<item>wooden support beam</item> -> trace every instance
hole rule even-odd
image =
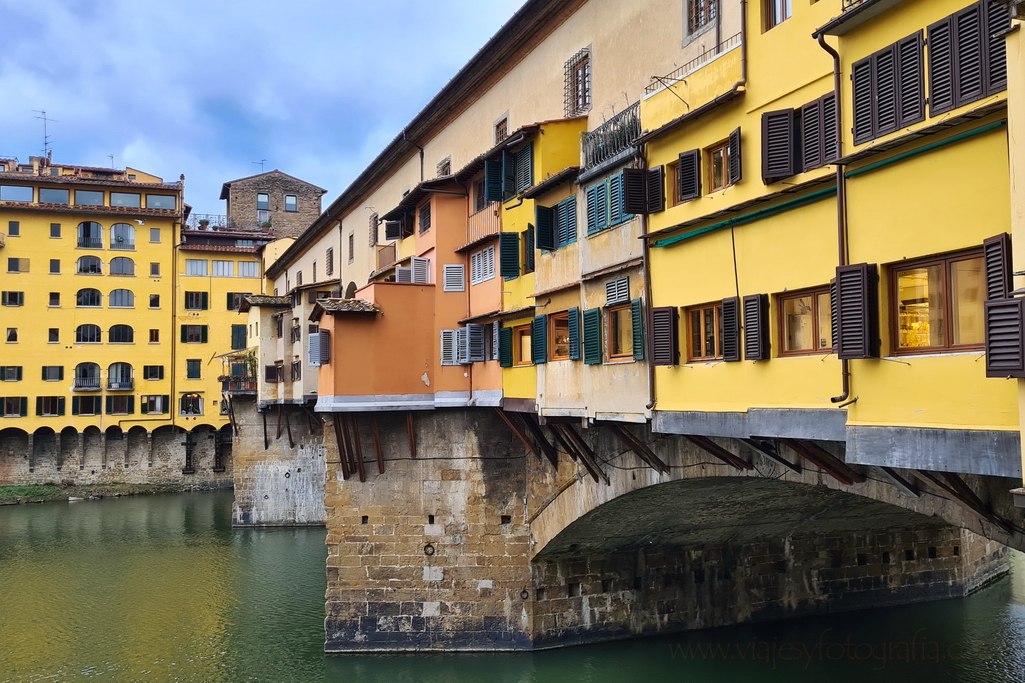
[[[501,408],[496,407],[494,410],[497,415],[523,444],[529,450],[535,454],[540,459],[543,457],[539,447],[532,441],[528,437],[517,424],[512,421]]]
[[[290,419],[287,411],[284,411],[284,419],[288,438],[289,442],[289,447],[293,449],[295,448],[295,444],[291,430]]]
[[[381,446],[378,423],[376,419],[376,415],[372,415],[372,430],[376,459],[378,466],[379,474],[384,474],[385,468],[382,448]]]
[[[758,440],[749,438],[750,439],[741,439],[741,441],[769,459],[785,467],[798,474],[802,472],[802,467],[797,463],[793,463],[781,456],[774,443],[767,441]]]
[[[685,437],[700,448],[718,459],[740,471],[749,470],[754,468],[750,463],[719,445],[706,437],[697,435],[685,435]]]
[[[569,436],[565,429],[566,425],[559,423],[548,422],[548,426],[556,433],[559,434],[569,453],[574,454],[574,460],[581,463],[596,483],[601,479],[595,465],[582,454],[576,441]]]
[[[366,482],[366,477],[365,464],[363,459],[363,455],[359,432],[355,417],[350,415],[348,419],[348,426],[353,446],[353,456],[355,460],[358,473],[361,482]]]
[[[544,455],[553,466],[558,470],[558,456],[556,448],[548,441],[541,428],[528,413],[519,413],[519,418],[532,436]]]
[[[339,463],[341,467],[343,480],[348,480],[350,476],[350,472],[348,464],[348,455],[345,451],[345,448],[340,421],[340,417],[338,413],[332,413],[331,417],[336,439],[336,443],[339,455]]]
[[[230,398],[226,393],[222,393],[222,402],[227,402],[229,422],[233,432],[236,436],[241,432],[235,415],[233,403]]]
[[[569,455],[572,461],[577,462],[578,458],[575,448],[570,444],[566,440],[556,428],[556,424],[549,422],[547,425],[557,444],[559,446]]]
[[[276,431],[276,435],[275,440],[280,439],[282,434],[282,428],[283,404],[277,404],[277,414]]]
[[[269,436],[267,426],[267,414],[266,410],[261,411],[263,426],[264,447],[265,451],[269,449]]]
[[[621,425],[613,422],[609,423],[604,423],[617,437],[621,443],[632,451],[644,462],[650,467],[660,473],[665,474],[669,472],[669,466],[662,460],[641,441]]]
[[[954,498],[958,502],[1007,533],[1012,533],[1013,527],[1008,521],[995,514],[990,506],[982,501],[978,496],[957,474],[948,472],[934,473],[919,469],[919,474],[935,484]]]
[[[411,411],[407,411],[407,429],[410,451],[410,455],[413,460],[417,457],[417,447],[414,426],[413,414]]]
[[[864,482],[865,477],[831,454],[815,444],[806,441],[795,439],[785,439],[781,441],[804,458],[824,470],[838,481],[846,485]]]
[[[883,476],[899,490],[906,495],[914,497],[920,497],[920,491],[918,490],[917,481],[912,477],[905,477],[892,468],[883,466],[877,468]]]
[[[583,438],[579,434],[572,425],[567,423],[559,425],[564,435],[570,442],[576,444],[578,455],[585,466],[597,482],[599,477],[606,485],[610,485],[610,479],[601,468],[598,463],[596,455]]]

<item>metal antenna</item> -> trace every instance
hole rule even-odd
[[[265,162],[268,160],[264,159],[262,159],[258,161],[249,162],[254,165],[259,165],[261,169],[261,173],[264,172],[264,168]]]
[[[41,115],[34,117],[43,121],[44,137],[43,155],[46,156],[50,153],[50,139],[48,135],[48,131],[47,124],[50,122],[58,122],[58,121],[47,117],[46,110],[32,110]]]
[[[108,154],[110,155],[107,155],[110,160],[110,164],[112,169],[115,168],[114,161],[114,155],[112,154]]]

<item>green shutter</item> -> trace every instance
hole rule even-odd
[[[129,396],[127,402],[127,414],[134,414],[135,410],[134,409],[135,396]]]
[[[65,414],[66,401],[66,397],[58,397],[57,414],[61,416]]]
[[[207,326],[203,324],[200,328],[200,341],[205,344],[208,340],[207,333]]]
[[[36,416],[42,416],[43,412],[43,399],[41,396],[36,398]]]
[[[140,413],[145,415],[150,413],[149,412],[148,407],[148,403],[145,401],[141,401],[140,404]]]
[[[72,415],[78,415],[80,412],[80,401],[81,397],[77,396],[72,396]]]
[[[587,228],[588,234],[592,234],[597,231],[597,185],[587,188],[585,193],[586,201]]]
[[[573,307],[568,310],[569,356],[571,360],[580,360],[580,313],[579,308]]]
[[[523,234],[524,264],[524,273],[532,273],[535,269],[535,229],[532,224],[528,224],[527,228]]]
[[[623,178],[621,173],[609,178],[608,185],[609,207],[609,225],[615,225],[627,219],[623,212]]]
[[[489,203],[502,200],[502,165],[500,161],[496,159],[487,159],[484,163],[484,195],[485,201]]]
[[[503,327],[499,329],[499,350],[498,354],[500,367],[506,368],[513,366],[512,349],[512,329]]]
[[[645,356],[644,314],[643,302],[640,298],[631,300],[632,331],[633,343],[633,356],[635,360],[644,360]]]
[[[187,325],[180,325],[180,341],[184,344],[187,340]]]
[[[514,279],[520,276],[519,249],[519,233],[504,232],[500,234],[500,252],[499,256],[500,264],[500,275],[506,279]]]
[[[502,199],[505,200],[513,197],[516,193],[516,156],[507,150],[502,152]]]
[[[28,402],[27,397],[20,397],[20,410],[19,415],[25,417],[23,416],[27,416],[28,412],[27,408]]]
[[[601,308],[594,308],[583,311],[583,319],[584,363],[592,365],[600,365],[602,362],[602,342],[601,319]]]
[[[209,306],[209,296],[208,292],[201,292],[201,306],[202,310],[208,310]]]
[[[232,350],[240,350],[245,348],[246,344],[246,338],[247,326],[243,324],[239,325],[232,325],[232,339],[231,346]]]
[[[113,397],[107,395],[105,403],[105,413],[108,415],[112,413],[113,401]]]
[[[553,207],[542,206],[538,204],[535,208],[536,240],[536,245],[538,249],[549,250],[555,250],[555,211]]]
[[[547,362],[547,315],[541,315],[534,318],[532,323],[531,350],[532,362],[535,364],[543,364]]]

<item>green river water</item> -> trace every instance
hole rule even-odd
[[[806,682],[958,681],[986,683],[1025,682],[1025,562],[1015,556],[1016,573],[967,598],[918,605],[525,654],[330,656],[322,654],[325,538],[323,529],[233,530],[230,525],[232,493],[220,492],[0,507],[0,681],[134,680],[225,681],[467,682],[510,683],[581,681],[768,681]]]

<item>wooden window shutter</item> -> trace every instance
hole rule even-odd
[[[762,118],[762,140],[763,164],[762,173],[763,179],[767,184],[792,175],[796,172],[797,166],[795,156],[795,112],[791,109],[786,109],[763,113]]]
[[[513,279],[519,277],[520,273],[520,264],[519,260],[520,250],[519,233],[509,232],[502,232],[499,236],[500,239],[499,244],[500,275],[506,279]]]
[[[484,198],[487,203],[502,201],[502,162],[498,159],[487,159],[484,163]]]
[[[657,307],[650,310],[650,362],[655,365],[670,366],[678,364],[679,356],[678,319],[678,309],[674,307]]]
[[[583,340],[584,346],[583,353],[584,363],[590,365],[602,365],[602,339],[601,308],[594,308],[583,311]]]
[[[948,17],[929,26],[927,30],[928,52],[929,100],[930,115],[934,116],[954,108],[954,73],[953,28],[952,17]]]
[[[573,307],[567,310],[568,318],[569,354],[570,360],[580,360],[580,311],[578,307]]]
[[[209,292],[200,292],[201,308],[203,310],[208,310],[209,306]]]
[[[840,359],[849,359],[876,358],[879,354],[878,301],[877,291],[878,285],[877,267],[873,264],[858,264],[838,267],[836,271],[836,312],[837,320],[834,347]]]
[[[127,396],[127,407],[126,412],[129,414],[134,414],[135,410],[134,409],[135,396]]]
[[[307,293],[307,303],[312,304],[316,303],[317,299],[317,292],[314,290],[309,290]]]
[[[587,228],[589,235],[596,231],[597,219],[597,186],[592,186],[585,191],[586,207]]]
[[[66,401],[66,397],[58,397],[57,404],[57,414],[63,416],[65,413]]]
[[[629,275],[611,280],[605,282],[606,299],[606,305],[610,305],[620,303],[624,303],[630,299]]]
[[[418,284],[430,284],[430,259],[419,257],[411,257],[411,264],[412,282]]]
[[[680,154],[678,162],[678,184],[677,191],[679,202],[700,197],[701,191],[701,178],[700,165],[701,155],[700,150],[695,149]]]
[[[541,315],[535,317],[532,322],[531,347],[531,356],[533,364],[543,364],[547,362],[547,315]]]
[[[873,138],[874,125],[873,110],[874,84],[872,76],[872,57],[868,57],[853,63],[852,68],[852,92],[853,128],[854,144],[860,144]]]
[[[72,415],[80,415],[80,405],[81,397],[77,396],[72,396]]]
[[[538,204],[535,208],[536,240],[536,245],[538,249],[551,250],[555,250],[555,210],[551,207],[542,206]]]
[[[479,324],[471,324],[466,325],[467,335],[467,358],[470,363],[485,361],[485,349],[484,326]]]
[[[533,224],[529,224],[523,234],[523,245],[524,267],[524,273],[529,273],[535,271],[535,228]]]
[[[568,244],[576,240],[577,231],[576,200],[575,196],[566,199],[558,204],[555,211],[556,221],[556,246],[560,247]]]
[[[507,368],[513,366],[512,349],[512,328],[499,328],[498,343],[498,356],[500,367]]]
[[[746,295],[743,299],[744,353],[744,359],[754,361],[770,359],[769,324],[769,300],[767,294]]]
[[[596,229],[599,230],[605,229],[608,225],[609,200],[608,193],[608,185],[605,183],[600,183],[595,187],[596,205],[596,218],[597,222]],[[589,232],[591,226],[589,224]]]
[[[36,399],[36,416],[43,416],[43,397],[39,395]]]
[[[107,396],[105,402],[105,414],[111,414],[113,411],[113,396]]]
[[[187,325],[180,325],[180,341],[186,344],[188,335],[187,334]]]
[[[1011,238],[1006,232],[986,239],[983,243],[983,250],[985,265],[987,296],[987,300],[1003,299],[1008,298],[1012,289],[1012,266]]]
[[[277,373],[275,365],[266,365],[264,369],[265,373],[264,377],[266,382],[273,383],[277,383]]]
[[[467,327],[460,327],[455,330],[455,351],[456,363],[462,365],[469,364],[469,335]]]
[[[200,328],[200,339],[201,343],[208,343],[208,326],[202,325]]]
[[[739,310],[740,304],[738,297],[731,297],[722,300],[722,342],[723,360],[727,362],[741,361],[740,350],[740,314]]]
[[[531,187],[533,176],[533,163],[532,144],[527,145],[515,155],[515,192],[521,192]]]
[[[728,142],[729,160],[729,183],[733,184],[739,182],[742,178],[742,157],[741,134],[741,130],[738,126],[734,131],[730,133]]]
[[[984,305],[986,366],[986,376],[996,378],[1025,378],[1025,330],[1022,325],[1025,318],[1025,298],[989,300]]]
[[[445,264],[443,267],[443,291],[448,292],[461,292],[465,291],[465,264]]]
[[[647,171],[636,168],[627,168],[622,171],[622,192],[623,196],[622,207],[626,212],[634,214],[644,214],[650,211],[647,199]]]
[[[502,173],[502,185],[501,196],[502,200],[510,199],[515,193],[516,171],[516,157],[510,151],[506,150],[501,153]]]
[[[923,60],[923,33],[920,31],[899,41],[896,48],[897,62],[898,104],[898,127],[904,127],[923,120],[925,113],[924,73]]]
[[[877,137],[883,134],[896,130],[898,123],[898,115],[897,58],[894,44],[872,55],[872,70],[871,77],[874,88],[873,127],[873,137]]]
[[[458,364],[458,352],[457,348],[458,336],[458,330],[448,329],[444,329],[440,331],[440,364],[443,366],[453,366]]]
[[[983,53],[984,49],[982,16],[980,3],[976,3],[953,15],[955,65],[956,66],[954,84],[955,106],[960,106],[981,97],[985,93],[984,64]]]
[[[985,89],[987,96],[1001,91],[1007,87],[1007,69],[1005,39],[1004,34],[1010,27],[1010,8],[1006,3],[989,0],[983,0],[984,18],[984,35],[987,39],[985,64],[986,68]]]
[[[385,236],[386,240],[397,240],[402,238],[402,225],[401,221],[384,221],[385,229]]]
[[[643,301],[639,298],[631,299],[632,338],[633,346],[633,358],[636,360],[644,360],[645,356],[645,342],[644,325],[645,319]]]
[[[801,106],[800,126],[801,130],[800,142],[802,154],[803,170],[806,171],[817,168],[823,165],[823,111],[821,99]]]
[[[609,209],[608,210],[608,220],[607,225],[614,225],[630,217],[628,211],[624,212],[623,203],[623,179],[621,174],[616,174],[608,179],[608,188],[607,192]]]
[[[837,121],[836,100],[835,93],[829,93],[821,98],[823,156],[822,161],[823,165],[835,162],[839,154],[839,125]]]
[[[645,182],[646,206],[646,212],[651,213],[663,211],[665,204],[664,178],[665,172],[665,167],[661,165],[660,166],[647,170]]]

